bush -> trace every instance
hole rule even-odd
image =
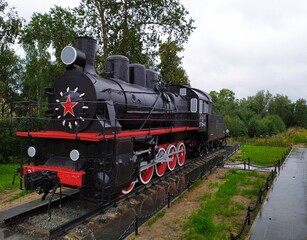
[[[248,124],[248,136],[252,138],[259,137],[265,135],[265,132],[266,128],[264,124],[259,118],[255,117],[251,118]]]
[[[14,156],[16,156],[19,149],[18,147],[17,140],[15,136],[15,131],[16,129],[14,121],[4,119],[0,121],[0,163],[8,163],[14,159],[13,155]]]
[[[272,136],[278,134],[276,133],[284,132],[286,131],[286,127],[282,119],[277,115],[270,115],[266,117],[262,120],[264,127],[265,125],[265,135]]]
[[[233,117],[228,115],[225,118],[226,127],[229,131],[229,133],[231,137],[235,137],[246,136],[247,134],[247,129],[243,121],[238,118],[237,116]]]

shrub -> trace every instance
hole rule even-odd
[[[1,119],[0,122],[0,163],[8,163],[13,159],[12,156],[15,156],[19,149],[15,146],[18,146],[17,141],[15,135],[15,125],[13,121],[5,119]]]
[[[265,133],[266,128],[264,124],[259,118],[255,117],[254,117],[252,118],[251,118],[248,124],[248,136],[253,138],[263,136]]]
[[[284,123],[282,119],[277,115],[269,115],[263,119],[263,123],[265,127],[265,135],[272,136],[280,132],[285,132],[286,130],[285,124]]]
[[[236,137],[245,136],[247,135],[247,129],[243,121],[239,118],[236,116],[233,117],[228,115],[225,118],[226,128],[229,129],[229,132],[232,137]]]

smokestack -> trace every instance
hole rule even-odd
[[[86,59],[84,70],[92,74],[96,74],[95,67],[95,63],[97,46],[97,42],[95,39],[88,37],[78,37],[77,40],[77,49],[85,53]]]

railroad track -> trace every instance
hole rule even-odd
[[[15,214],[11,213],[10,217],[4,219],[3,224],[11,229],[15,229],[27,235],[30,235],[37,230],[35,235],[45,239],[54,239],[66,234],[72,237],[82,238],[89,234],[97,235],[96,239],[119,239],[133,230],[127,230],[127,226],[132,222],[136,215],[140,216],[139,225],[144,222],[159,209],[167,204],[166,199],[170,197],[178,196],[182,192],[197,179],[209,173],[220,164],[222,164],[226,155],[233,150],[230,148],[215,151],[206,156],[191,159],[183,166],[178,168],[172,172],[166,173],[163,177],[154,179],[148,184],[137,186],[130,194],[114,200],[108,204],[100,205],[96,205],[89,203],[80,202],[80,200],[72,200],[76,193],[70,195],[62,199],[62,208],[58,208],[60,199],[55,199],[52,203],[52,221],[57,222],[54,224],[48,224],[48,220],[47,213],[48,203],[37,206]],[[63,220],[61,214],[72,211],[74,214]],[[72,204],[81,208],[76,207],[71,209]],[[9,216],[10,209],[6,212]],[[116,231],[113,230],[116,225]],[[94,229],[100,229],[98,232]]]

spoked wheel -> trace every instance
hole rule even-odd
[[[149,183],[152,178],[154,171],[154,166],[150,166],[150,167],[141,171],[139,175],[139,178],[142,183],[145,184]]]
[[[133,189],[137,181],[135,180],[131,182],[130,186],[123,190],[122,189],[122,193],[126,195],[126,194],[130,193]]]
[[[177,154],[175,154],[176,150],[177,150],[175,146],[173,145],[169,145],[167,149],[167,152],[169,157],[172,161],[167,162],[168,168],[171,172],[172,171],[175,169],[177,161]]]
[[[167,167],[167,163],[165,162],[160,162],[162,163],[157,163],[155,166],[155,171],[157,175],[158,176],[160,177],[164,175],[165,172]],[[160,158],[164,156],[166,152],[164,148],[160,148],[156,156],[156,158]]]
[[[178,162],[179,166],[183,166],[185,162],[186,155],[186,151],[185,144],[183,142],[179,142],[177,146],[178,152],[179,152],[178,155]]]

